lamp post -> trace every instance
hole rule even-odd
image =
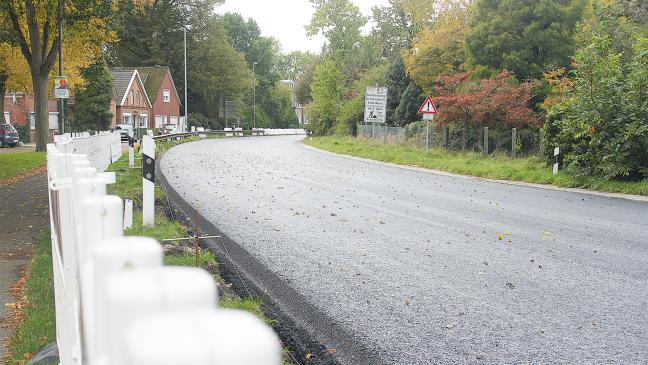
[[[63,76],[63,38],[64,6],[64,1],[60,0],[59,3],[59,30],[58,28],[59,36],[58,52],[59,64],[59,76]],[[60,114],[59,112],[60,120],[60,132],[65,134],[65,101],[62,97],[60,100]]]
[[[254,77],[253,86],[253,129],[256,129],[256,102],[255,98],[256,82],[255,66],[259,63],[257,62],[253,62],[252,66],[253,70],[253,79]]]
[[[188,85],[187,78],[187,29],[185,25],[184,30],[184,110],[184,124],[183,128],[186,133],[188,126],[188,108],[187,87],[187,83]]]

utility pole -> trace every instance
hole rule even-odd
[[[187,87],[188,83],[187,78],[187,30],[185,25],[184,30],[184,110],[184,127],[186,133],[188,126],[188,99],[187,94],[188,96]]]
[[[59,34],[59,76],[64,76],[63,71],[63,40],[64,4],[64,0],[59,0],[59,30],[58,28]],[[60,110],[59,112],[61,128],[61,134],[65,133],[65,99],[61,98],[60,101]]]
[[[255,95],[256,85],[256,81],[255,66],[259,63],[257,62],[253,62],[253,76],[254,80],[253,85],[253,129],[256,129],[256,100]]]

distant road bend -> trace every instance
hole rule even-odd
[[[303,320],[324,347],[337,349],[336,358],[342,364],[511,364],[532,363],[645,364],[648,358],[648,203],[439,175],[365,162],[311,150],[299,145],[299,136],[205,140],[181,145],[166,152],[159,168],[175,191],[232,240],[245,249],[305,304],[328,320]],[[313,311],[297,308],[295,296],[276,289],[276,300],[295,315]]]

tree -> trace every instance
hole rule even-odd
[[[435,14],[437,0],[389,0],[389,6],[376,6],[372,7],[373,19],[375,25],[372,30],[371,35],[377,39],[382,51],[382,56],[386,58],[392,58],[399,55],[401,50],[410,48],[413,42],[417,41],[418,36],[421,31],[432,24]]]
[[[294,80],[298,80],[308,65],[316,61],[317,56],[310,52],[293,51],[287,54],[279,54],[276,66],[276,71],[282,79]]]
[[[582,25],[579,39],[584,40],[574,58],[574,69],[568,73],[564,69],[546,75],[553,88],[553,95],[544,102],[548,114],[545,129],[549,147],[560,146],[564,165],[583,175],[596,175],[627,180],[636,180],[648,177],[648,106],[646,95],[648,88],[648,30],[640,31],[636,24],[630,24],[614,2],[610,5],[595,6],[592,17]]]
[[[295,86],[295,95],[297,100],[300,104],[305,105],[312,101],[311,89],[311,85],[313,81],[315,70],[320,60],[317,59],[312,62],[306,65],[301,75],[298,79]]]
[[[397,119],[395,112],[401,102],[401,97],[411,82],[406,73],[405,66],[401,57],[398,57],[391,65],[387,74],[386,81],[386,86],[388,87],[387,110],[387,123],[396,126],[400,124],[400,120]]]
[[[0,3],[0,10],[9,16],[11,24],[9,36],[14,43],[18,45],[22,54],[29,66],[35,101],[36,137],[36,149],[44,152],[49,134],[47,102],[48,98],[48,83],[51,71],[57,58],[60,39],[57,30],[65,17],[65,31],[74,36],[81,36],[85,42],[83,52],[74,51],[78,56],[95,58],[103,46],[111,37],[107,20],[112,12],[112,1],[106,0],[99,1],[89,0],[66,0],[65,5],[63,1],[5,0]]]
[[[81,71],[81,74],[85,80],[85,86],[78,89],[75,93],[75,109],[72,124],[73,129],[80,131],[86,131],[90,130],[99,131],[108,129],[112,120],[112,114],[110,111],[111,102],[114,96],[112,76],[108,69],[104,58],[100,57],[97,61]]]
[[[332,127],[338,116],[342,94],[342,86],[343,76],[341,66],[335,59],[330,58],[316,67],[313,83],[311,84],[313,100],[311,104],[311,110],[313,114],[311,115],[309,127],[314,133],[318,135],[330,133]]]
[[[358,50],[362,36],[361,29],[366,24],[367,20],[360,12],[357,6],[356,6],[348,0],[310,0],[315,9],[310,24],[306,26],[307,36],[312,36],[321,34],[328,40],[327,53],[330,57],[334,57],[346,67],[352,67],[352,63]]]
[[[541,1],[477,0],[474,15],[470,23],[470,31],[466,37],[466,46],[471,64],[484,67],[492,72],[503,69],[511,70],[521,81],[527,77],[540,78],[545,67],[567,67],[574,50],[573,36],[576,24],[581,18],[585,0],[545,0]]]
[[[421,86],[428,94],[433,90],[438,76],[459,72],[465,61],[464,39],[469,30],[468,23],[472,15],[473,0],[463,0],[457,1],[445,0],[440,5],[440,12],[432,25],[422,30],[418,41],[413,44],[411,49],[404,58],[408,75],[416,84]]]
[[[518,128],[529,127],[539,128],[542,124],[542,117],[528,106],[533,95],[532,91],[537,82],[519,82],[505,70],[493,78],[471,81],[471,73],[466,72],[440,77],[433,100],[440,111],[436,123],[446,125],[453,123],[462,123],[462,149],[466,149],[466,132],[468,125],[489,127],[493,129],[514,127]]]
[[[252,75],[246,64],[244,55],[232,48],[227,41],[226,33],[222,23],[214,18],[211,22],[207,38],[203,40],[200,52],[195,52],[189,61],[193,66],[189,75],[189,81],[202,102],[200,110],[210,119],[218,119],[223,96],[229,100],[235,100],[242,96],[246,91],[252,88]]]

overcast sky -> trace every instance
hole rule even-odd
[[[324,41],[320,36],[313,39],[308,39],[304,28],[310,21],[313,11],[311,4],[308,0],[226,0],[225,4],[216,8],[217,13],[234,12],[240,13],[244,18],[253,18],[258,23],[263,35],[274,37],[280,41],[285,52],[296,50],[319,52]],[[387,5],[389,0],[352,0],[364,15],[371,16],[371,7],[375,5]]]

